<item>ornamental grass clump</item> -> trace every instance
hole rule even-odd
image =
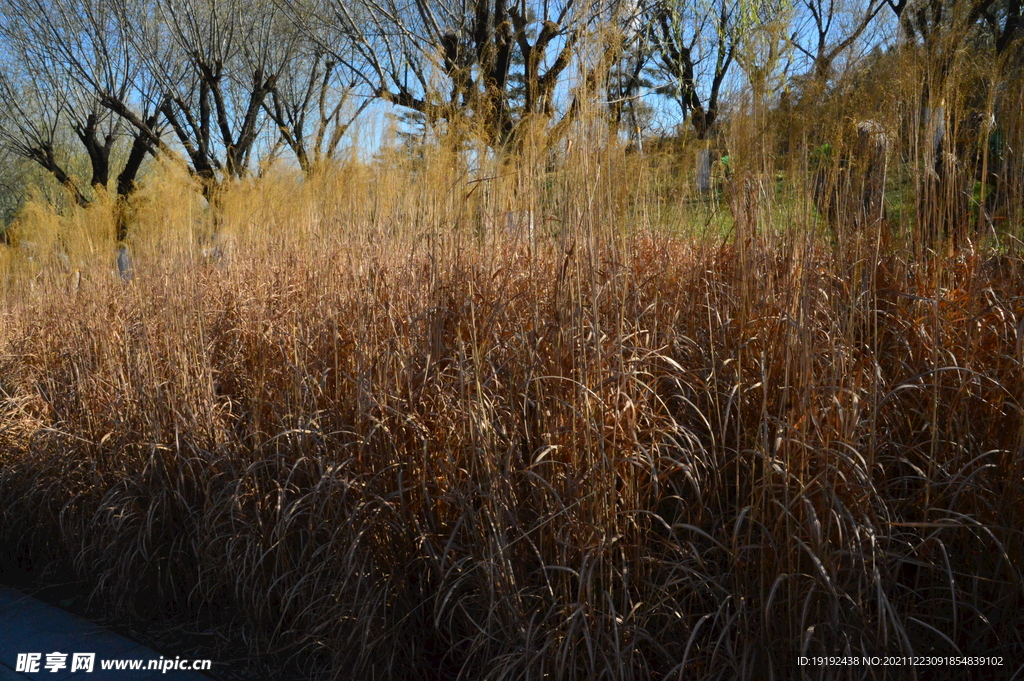
[[[580,154],[555,175],[515,170],[467,177],[450,156],[383,168],[360,164],[300,184],[281,174],[224,193],[216,216],[197,202],[139,203],[133,280],[125,283],[98,265],[75,280],[60,266],[9,279],[0,332],[0,530],[8,567],[75,575],[113,617],[141,625],[212,632],[206,654],[219,661],[247,659],[278,676],[389,679],[796,678],[800,655],[981,655],[1003,657],[1000,676],[1024,658],[1022,352],[1024,264],[1013,244],[999,252],[974,242],[923,256],[879,231],[862,231],[839,250],[783,220],[800,219],[758,180],[744,206],[752,228],[736,241],[702,223],[674,230],[655,228],[648,179],[636,158],[612,151]],[[840,671],[814,668],[822,678],[840,678]]]

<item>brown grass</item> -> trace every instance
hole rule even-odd
[[[0,535],[12,561],[33,568],[71,565],[116,616],[216,631],[221,659],[240,647],[267,665],[340,679],[501,679],[796,678],[798,655],[1001,655],[1007,666],[985,670],[1005,677],[1024,661],[1023,421],[1024,261],[1012,250],[997,255],[969,242],[949,254],[917,256],[872,232],[857,233],[840,251],[813,238],[809,204],[788,208],[764,189],[751,207],[761,226],[733,243],[711,228],[711,217],[682,237],[659,228],[664,209],[686,215],[688,204],[654,204],[642,161],[611,148],[572,151],[554,175],[504,165],[471,175],[440,151],[420,163],[353,164],[304,184],[282,174],[227,192],[215,217],[170,177],[156,181],[136,206],[136,279],[126,284],[110,276],[109,245],[75,251],[67,265],[24,261],[8,270],[0,339]],[[804,668],[814,678],[845,678],[846,670]],[[49,216],[52,230],[76,233],[61,216]],[[533,210],[535,237],[524,225]]]

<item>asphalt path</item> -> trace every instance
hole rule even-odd
[[[0,681],[24,681],[28,679],[107,681],[155,681],[160,678],[169,681],[212,681],[209,677],[193,671],[176,670],[159,653],[106,629],[12,588],[0,586]],[[133,661],[141,661],[140,669],[103,669],[105,661],[114,667],[118,661],[127,666]],[[85,654],[73,671],[74,653]],[[89,653],[94,655],[92,671],[87,671]],[[150,661],[156,661],[157,670],[150,668]]]

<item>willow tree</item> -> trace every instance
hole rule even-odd
[[[147,156],[155,153],[161,142],[162,127],[158,107],[153,104],[154,84],[131,45],[128,26],[118,21],[108,0],[3,0],[0,4],[0,35],[5,55],[0,76],[0,101],[3,105],[0,135],[9,148],[40,165],[68,190],[78,204],[84,206],[92,202],[100,191],[106,191],[113,180],[119,207],[135,191],[138,175]],[[108,106],[110,99],[132,103],[133,115],[146,123],[146,131],[131,125]],[[87,158],[89,180],[83,184],[70,164],[77,153]],[[128,232],[122,210],[118,210],[117,239],[123,240]]]
[[[660,68],[660,74],[663,84],[660,91],[670,96],[678,105],[684,120],[689,120],[698,139],[705,140],[712,135],[719,115],[723,91],[730,69],[734,65],[739,35],[737,28],[739,5],[736,0],[661,0],[653,6],[650,29]]]
[[[886,0],[794,0],[794,19],[789,40],[795,50],[807,60],[809,67],[806,81],[813,85],[804,91],[811,96],[817,96],[834,75],[835,64],[843,55],[852,51],[856,45],[868,32],[886,6]]]
[[[492,147],[499,148],[514,142],[538,119],[555,128],[576,110],[563,86],[573,63],[586,72],[579,82],[592,83],[610,67],[604,55],[588,66],[576,59],[580,47],[589,40],[598,38],[610,6],[596,0],[558,0],[551,2],[527,2],[523,0],[344,0],[283,0],[299,23],[378,98],[422,115],[427,122],[455,129],[468,125]],[[602,55],[611,54],[619,44],[607,39]]]
[[[285,61],[264,106],[276,129],[280,142],[291,150],[300,168],[307,174],[315,172],[336,156],[341,141],[359,116],[374,99],[360,91],[358,78],[353,76],[338,60],[317,44],[304,41],[293,59]]]
[[[137,25],[132,35],[135,48],[158,82],[162,92],[160,108],[178,144],[187,157],[192,172],[202,180],[207,194],[222,180],[244,178],[250,171],[255,147],[265,120],[264,107],[285,56],[275,50],[275,11],[272,5],[228,0],[164,0],[146,5],[123,1],[120,9],[122,20]]]

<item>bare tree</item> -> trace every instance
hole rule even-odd
[[[279,15],[276,49],[284,53],[279,60],[281,66],[264,106],[275,126],[282,142],[290,148],[302,170],[307,174],[317,169],[334,156],[341,140],[354,122],[373,100],[372,96],[360,91],[361,78],[350,70],[351,54],[344,64],[318,42],[310,40],[299,26]],[[343,46],[336,46],[332,52],[343,52]]]
[[[716,0],[708,5],[690,0],[661,0],[653,7],[650,30],[657,53],[662,79],[666,81],[660,90],[673,98],[680,107],[684,120],[688,117],[699,139],[707,139],[711,134],[718,118],[723,88],[729,71],[735,60],[738,39],[737,24],[738,4],[733,0]]]
[[[201,181],[208,199],[222,180],[242,178],[249,172],[256,143],[265,122],[264,108],[280,67],[281,52],[274,50],[276,10],[273,5],[214,0],[109,0],[120,25],[126,27],[133,54],[154,86],[144,100],[155,107],[183,154],[189,171]],[[101,87],[102,103],[165,153],[177,156],[155,126],[157,119],[140,115],[133,99]]]
[[[596,0],[565,0],[537,3],[520,0],[370,0],[321,0],[311,11],[309,2],[281,0],[332,55],[362,78],[374,95],[396,105],[417,111],[433,123],[471,122],[491,146],[502,146],[514,141],[528,120],[552,121],[575,111],[571,105],[560,109],[555,99],[561,79],[568,74],[579,46],[600,24],[603,8]],[[608,72],[607,60],[598,60],[591,73]],[[352,52],[339,53],[336,45],[351,46]]]
[[[31,168],[26,160],[5,146],[0,145],[0,243],[6,244],[10,242],[9,235],[7,229],[11,221],[22,206],[24,201],[28,194],[32,177]]]
[[[905,36],[910,40],[919,40],[926,44],[933,44],[944,33],[952,29],[964,30],[970,27],[981,27],[990,34],[993,46],[997,54],[1003,54],[1021,34],[1021,0],[884,0],[899,21]]]
[[[23,73],[18,73],[8,66],[0,75],[0,136],[6,148],[23,157],[35,161],[68,190],[76,203],[82,206],[88,205],[91,201],[71,170],[69,154],[65,153],[68,128],[75,125],[75,119],[83,125],[96,110],[77,116],[66,92],[50,90],[46,79],[37,76],[34,69],[25,67],[27,60],[19,60]],[[8,44],[5,48],[9,59],[15,53]]]
[[[869,0],[865,2],[836,0],[798,0],[796,4],[796,14],[790,41],[794,48],[810,62],[810,80],[818,86],[806,89],[811,93],[819,91],[832,78],[835,61],[844,53],[851,49],[864,35],[886,5],[887,0]]]
[[[261,139],[287,145],[306,172],[333,154],[351,122],[367,105],[350,106],[355,77],[345,64],[301,32],[279,6],[270,1],[253,3],[240,0],[0,0],[0,36],[6,57],[0,64],[0,137],[10,149],[37,162],[69,190],[75,201],[84,206],[116,175],[116,192],[123,199],[131,194],[146,156],[160,152],[182,161],[202,183],[207,197],[221,181],[243,177],[250,172]],[[87,157],[91,167],[87,184],[68,163],[77,155]],[[123,240],[127,228],[122,220],[117,234]]]
[[[617,58],[611,65],[607,78],[608,105],[611,122],[616,129],[628,118],[631,125],[630,135],[636,144],[640,145],[641,121],[649,108],[642,101],[643,95],[652,93],[652,86],[646,75],[654,55],[654,44],[647,22],[647,8],[635,0],[625,0],[612,4],[607,22],[619,29],[612,36],[620,41]],[[610,52],[609,57],[615,58],[615,54]]]
[[[158,21],[154,22],[154,30],[167,32],[162,38],[168,48],[166,57],[141,43],[137,47],[150,59],[150,69],[167,68],[155,58],[170,59],[175,66],[162,81],[167,93],[163,111],[178,141],[186,153],[195,172],[209,188],[221,178],[240,178],[248,174],[252,154],[260,129],[264,104],[274,85],[280,65],[273,50],[274,7],[227,0],[168,0],[160,3]]]
[[[159,115],[155,107],[146,105],[147,80],[137,59],[133,57],[124,26],[115,21],[106,0],[2,0],[0,33],[7,55],[4,72],[0,76],[0,98],[6,106],[2,134],[6,142],[21,155],[36,161],[69,190],[78,204],[87,206],[98,188],[106,189],[116,164],[116,193],[122,200],[134,192],[136,180],[146,156],[154,153],[159,142]],[[60,147],[76,139],[89,160],[91,192],[86,190],[69,169],[67,159],[61,157]],[[136,115],[149,122],[150,130],[145,134],[128,126],[105,105],[106,97],[143,102]],[[118,240],[125,238],[127,225],[119,219]],[[118,148],[119,143],[128,146],[125,153]]]

